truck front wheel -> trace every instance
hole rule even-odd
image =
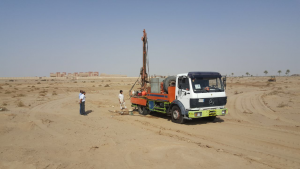
[[[185,118],[184,120],[182,113],[181,115],[181,111],[180,108],[176,105],[174,106],[173,106],[171,110],[171,114],[172,122],[173,122],[181,124],[185,123]]]

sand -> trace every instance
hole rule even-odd
[[[124,90],[127,107],[130,107],[128,91],[137,78],[121,78],[104,78],[100,80],[61,81],[19,80],[12,82],[5,80],[0,81],[0,103],[2,110],[7,109],[7,111],[0,111],[0,168],[6,169],[15,168],[29,169],[34,168],[41,169],[68,168],[72,169],[91,168],[237,168],[299,168],[300,164],[300,77],[277,77],[277,82],[267,83],[268,77],[246,77],[242,78],[234,77],[228,78],[227,89],[229,115],[216,118],[215,123],[200,119],[189,121],[185,124],[176,124],[171,122],[170,117],[157,113],[141,117],[136,111],[133,115],[121,115],[115,111],[119,109],[117,97],[120,89]],[[86,90],[86,116],[79,115],[78,93],[80,89]],[[107,83],[111,87],[104,87]]]

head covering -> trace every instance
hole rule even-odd
[[[120,93],[124,91],[120,90]]]

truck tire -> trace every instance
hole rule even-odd
[[[150,111],[144,106],[138,106],[138,110],[139,114],[144,115],[148,115]]]
[[[176,81],[176,77],[174,76],[170,76],[166,78],[163,82],[163,87],[165,92],[168,93],[168,87],[170,86],[171,82],[175,82]]]
[[[180,109],[177,105],[174,105],[171,110],[171,114],[172,122],[181,124],[185,123],[185,119],[184,119]]]

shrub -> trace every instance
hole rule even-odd
[[[74,81],[74,83],[77,83],[77,81]]]
[[[10,91],[5,91],[5,94],[10,94],[12,92]]]
[[[52,94],[53,95],[57,95],[57,94],[54,90]]]
[[[5,107],[0,107],[0,111],[7,111],[9,110]]]
[[[0,89],[4,89],[1,87],[0,85]]]
[[[25,106],[23,102],[22,101],[18,101],[17,104],[18,107],[24,107]]]
[[[2,103],[3,106],[7,106],[8,104],[5,102]]]
[[[41,93],[38,95],[42,96],[46,96],[46,94],[45,93]]]
[[[283,103],[280,103],[277,107],[281,108],[286,107],[289,105],[287,104],[286,104],[282,102]]]
[[[22,94],[18,94],[17,97],[24,97],[26,95]]]
[[[109,86],[111,85],[107,84],[103,87],[111,87]]]
[[[41,84],[39,81],[37,84]]]

